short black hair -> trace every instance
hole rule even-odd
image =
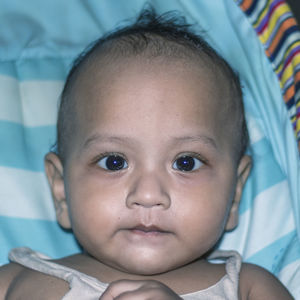
[[[66,156],[68,140],[72,136],[74,128],[72,121],[73,117],[71,112],[74,105],[72,101],[72,91],[77,79],[84,67],[96,58],[100,56],[106,56],[113,62],[112,58],[119,57],[123,58],[140,56],[152,59],[159,57],[184,58],[190,60],[197,59],[203,61],[212,68],[221,72],[228,81],[230,85],[231,96],[239,116],[235,126],[238,138],[238,141],[235,146],[236,150],[236,159],[238,162],[245,152],[249,141],[248,133],[245,119],[240,80],[238,76],[229,65],[204,39],[201,35],[195,33],[184,17],[173,11],[158,15],[153,8],[149,7],[142,11],[134,23],[117,29],[106,34],[89,45],[75,60],[67,78],[61,97],[57,126],[57,138],[56,151],[63,162]]]

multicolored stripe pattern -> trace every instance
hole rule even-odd
[[[299,27],[287,3],[283,0],[237,0],[238,4],[249,19],[265,49],[266,54],[270,60],[279,80],[284,100],[286,104],[298,144],[298,148],[300,152],[300,32]]]

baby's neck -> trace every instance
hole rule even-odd
[[[175,269],[160,274],[146,275],[133,274],[119,270],[118,269],[105,264],[86,254],[78,254],[56,261],[59,263],[68,267],[75,269],[88,275],[96,278],[102,282],[107,283],[114,281],[123,279],[134,280],[157,280],[165,284],[170,287],[176,292],[180,294],[184,294],[189,293],[207,288],[220,280],[225,274],[225,269],[223,264],[214,265],[208,262],[204,259],[199,259],[193,262]]]

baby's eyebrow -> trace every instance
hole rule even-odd
[[[176,143],[196,142],[201,142],[201,143],[209,146],[215,148],[213,149],[218,150],[217,144],[215,140],[211,137],[204,135],[192,135],[188,136],[184,136],[176,137],[173,138]]]
[[[134,142],[135,141],[131,138],[127,136],[121,136],[123,137],[118,136],[114,136],[99,134],[95,134],[87,138],[87,139],[83,144],[82,148],[83,150],[88,148],[94,144],[100,142],[109,143],[128,144],[133,144]]]

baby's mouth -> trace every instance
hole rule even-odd
[[[154,225],[146,226],[142,224],[139,224],[127,229],[129,230],[128,231],[135,235],[139,236],[150,237],[156,237],[165,235],[171,233],[159,227]]]
[[[139,232],[146,234],[153,233],[165,233],[167,232],[163,230],[159,227],[153,225],[149,226],[142,225],[138,225],[130,229],[133,231],[138,233]]]
[[[168,242],[174,238],[174,233],[170,232],[163,228],[152,224],[146,227],[144,224],[136,224],[138,225],[131,226],[120,230],[120,232],[127,242],[133,247],[141,247],[145,249],[144,247],[157,248],[165,247],[163,246]]]

